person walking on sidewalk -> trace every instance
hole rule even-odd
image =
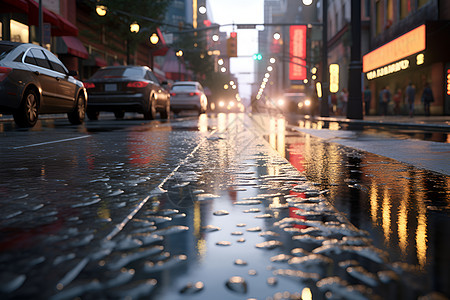
[[[372,94],[370,88],[369,90],[369,86],[366,86],[364,92],[363,96],[364,100],[365,115],[369,115],[370,109],[370,105]]]
[[[387,115],[388,111],[388,105],[391,99],[391,94],[388,86],[384,86],[386,87],[380,92],[380,105],[381,115],[383,116]]]
[[[396,115],[400,114],[400,106],[402,99],[402,90],[400,89],[398,89],[396,94],[393,96],[394,106],[394,114]]]
[[[422,96],[421,100],[422,100],[424,107],[424,111],[426,116],[430,116],[430,105],[434,100],[433,94],[431,89],[429,83],[426,83]]]
[[[406,92],[406,102],[408,106],[409,114],[409,115],[412,119],[414,112],[414,105],[415,93],[415,89],[411,82],[410,82],[406,89],[405,94]]]

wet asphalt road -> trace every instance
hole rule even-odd
[[[71,126],[64,120],[48,120],[32,130],[17,130],[3,124],[1,151],[0,189],[2,196],[0,219],[0,257],[2,298],[57,299],[125,298],[176,299],[258,299],[290,297],[303,293],[321,299],[330,294],[347,298],[380,296],[389,299],[407,299],[436,290],[448,295],[448,243],[445,239],[449,232],[448,205],[448,177],[416,169],[408,165],[323,141],[301,133],[288,131],[281,121],[263,118],[251,121],[242,115],[221,115],[217,118],[204,116],[174,119],[167,122],[133,119],[121,120],[105,119],[80,126]],[[391,176],[380,181],[384,172]]]

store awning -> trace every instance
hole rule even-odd
[[[169,48],[166,43],[163,35],[158,26],[156,29],[157,34],[159,38],[159,41],[157,45],[155,50],[152,50],[152,55],[155,56],[164,56],[166,55]]]
[[[108,65],[107,64],[106,60],[100,57],[95,57],[95,60],[96,66],[100,67],[104,67]]]
[[[56,49],[58,54],[69,54],[85,59],[87,59],[89,56],[88,52],[82,43],[77,37],[71,36],[63,36],[57,39],[57,45]]]
[[[39,2],[32,0],[2,0],[2,5],[0,9],[0,13],[6,13],[10,12],[19,13],[24,13],[28,15],[28,25],[32,25],[39,26]],[[78,36],[78,31],[77,27],[64,18],[53,12],[44,7],[42,8],[43,16],[43,23],[51,23],[51,34],[54,36]]]

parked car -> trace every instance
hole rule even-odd
[[[206,113],[208,102],[207,97],[202,86],[199,82],[191,81],[180,81],[173,84],[170,92],[171,98],[171,110],[176,114],[184,110],[196,110],[199,114]]]
[[[155,118],[158,111],[162,119],[169,119],[170,111],[170,94],[163,86],[165,82],[161,84],[151,69],[145,66],[109,66],[100,69],[84,82],[89,98],[89,102],[87,108],[87,115],[90,120],[97,120],[100,111],[107,111],[114,112],[116,118],[120,119],[124,117],[125,112],[132,112],[143,113],[145,119],[150,120]]]
[[[69,121],[73,124],[80,124],[84,121],[87,101],[87,95],[82,83],[73,77],[78,75],[76,71],[68,71],[62,62],[52,53],[46,49],[37,45],[4,41],[0,41],[0,113],[7,114],[12,114],[17,125],[21,127],[32,127],[36,124],[39,114],[54,113],[67,113]]]

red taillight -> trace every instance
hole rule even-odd
[[[83,82],[84,87],[87,89],[95,88],[95,84],[90,82]]]
[[[189,93],[189,97],[190,96],[200,95],[200,92],[193,92]]]
[[[149,83],[150,82],[140,81],[137,81],[133,82],[129,82],[127,85],[127,87],[134,88],[142,88],[146,87]]]
[[[169,94],[172,96],[176,96],[176,93],[173,92]]]
[[[0,67],[0,81],[3,81],[8,75],[12,70],[12,68],[4,67]]]

